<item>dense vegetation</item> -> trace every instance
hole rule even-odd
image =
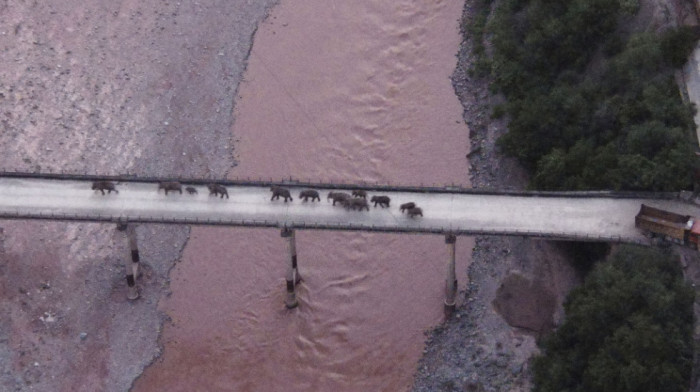
[[[491,76],[493,88],[504,95],[506,103],[494,109],[494,116],[508,115],[510,131],[499,140],[501,147],[531,170],[531,188],[550,190],[574,190],[597,189],[671,191],[692,188],[697,165],[693,150],[697,144],[692,107],[682,100],[673,76],[676,69],[684,64],[699,37],[694,29],[683,27],[662,32],[631,33],[620,25],[631,20],[639,7],[638,0],[499,0],[491,16],[493,0],[474,0],[477,12],[464,30],[472,39],[475,58],[474,74]],[[572,243],[563,245],[580,271],[588,274],[585,283],[570,294],[565,305],[566,321],[556,332],[541,341],[542,355],[533,359],[534,392],[586,391],[685,391],[689,386],[693,357],[692,331],[694,291],[684,284],[678,262],[670,253],[622,246],[606,263],[592,263],[608,251],[608,245],[591,246]],[[491,48],[489,52],[482,39],[487,33]]]
[[[596,265],[582,286],[572,291],[565,304],[566,322],[542,343],[545,355],[533,359],[534,391],[539,392],[613,391],[620,392],[664,391],[668,392],[688,390],[693,358],[692,336],[694,291],[684,282],[677,258],[669,254],[630,246],[622,248],[603,263]]]
[[[683,102],[673,76],[674,69],[685,62],[696,41],[696,34],[689,28],[672,29],[662,33],[621,34],[618,24],[637,10],[636,0],[503,0],[498,6],[488,27],[493,45],[492,58],[485,60],[483,44],[476,43],[477,72],[490,72],[496,89],[504,94],[507,103],[493,111],[495,115],[507,114],[510,120],[509,131],[499,142],[505,151],[519,158],[533,173],[531,183],[532,188],[551,190],[598,189],[671,191],[691,188],[693,184],[695,139],[692,107]],[[485,23],[484,13],[480,13],[467,31],[478,39]],[[489,0],[480,0],[480,4],[487,9]]]

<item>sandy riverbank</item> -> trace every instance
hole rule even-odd
[[[0,147],[0,170],[88,172],[102,174],[133,173],[141,175],[223,176],[234,163],[230,133],[234,99],[258,21],[262,19],[272,1],[241,2],[219,1],[145,3],[131,0],[117,2],[95,0],[50,2],[0,2]],[[157,340],[165,316],[157,311],[158,301],[168,294],[169,271],[178,259],[189,234],[188,227],[145,225],[138,228],[144,276],[140,277],[141,300],[127,302],[123,257],[124,240],[116,235],[114,225],[5,221],[0,224],[0,370],[0,391],[125,391],[148,364],[161,353]]]

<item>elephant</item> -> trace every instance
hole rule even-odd
[[[390,198],[387,196],[372,196],[371,201],[374,203],[374,207],[376,207],[378,203],[382,208],[391,206],[390,205]]]
[[[224,199],[224,195],[228,200],[229,196],[227,190],[225,186],[218,184],[212,183],[207,185],[207,187],[209,190],[209,196],[213,195],[215,196],[220,195],[220,198]]]
[[[273,186],[269,189],[273,194],[270,200],[278,199],[282,196],[284,198],[284,202],[287,202],[287,200],[293,201],[293,199],[290,193],[289,189],[277,186]]]
[[[343,206],[347,209],[358,210],[362,211],[361,210],[365,209],[369,211],[369,205],[366,199],[362,198],[348,198],[343,201]]]
[[[182,193],[182,187],[180,183],[178,182],[160,182],[158,186],[158,192],[161,188],[162,189],[164,190],[166,195],[167,195],[169,191],[178,191],[181,195]]]
[[[408,209],[407,212],[408,217],[413,218],[416,216],[420,215],[421,217],[423,216],[422,211],[422,209],[418,207],[415,207]]]
[[[413,202],[408,202],[410,203],[405,203],[400,205],[400,210],[402,213],[406,210],[416,207],[416,204]]]
[[[352,195],[342,192],[329,192],[327,199],[329,199],[327,200],[333,199],[333,205],[335,205],[337,201],[338,202],[342,204],[346,199],[350,199]]]
[[[366,191],[362,190],[353,190],[352,192],[352,196],[354,197],[358,197],[366,199],[367,195]]]
[[[320,203],[320,197],[318,191],[308,189],[310,190],[304,190],[299,194],[299,198],[302,198],[304,202],[308,201],[310,197],[312,202],[316,200],[317,198]]]
[[[110,181],[96,181],[92,183],[92,190],[97,190],[101,191],[102,195],[105,195],[105,190],[107,190],[109,194],[113,191],[118,194],[119,193],[114,183]]]

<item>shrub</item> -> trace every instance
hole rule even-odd
[[[689,56],[692,52],[698,39],[698,31],[696,27],[682,26],[677,29],[672,29],[664,33],[661,38],[661,45],[664,56],[670,63],[674,67],[681,67],[686,63]]]
[[[548,0],[503,0],[487,27],[492,31],[494,54],[490,64],[494,87],[505,95],[506,104],[494,110],[494,117],[506,113],[510,119],[509,130],[498,142],[505,152],[519,159],[532,173],[530,188],[547,190],[598,189],[676,191],[693,187],[692,174],[697,161],[691,147],[696,143],[692,108],[682,101],[673,77],[673,67],[683,63],[697,39],[695,30],[686,27],[667,31],[662,35],[643,33],[624,38],[613,34],[619,19],[638,6],[636,1],[603,0],[575,0],[564,2]],[[606,55],[594,57],[597,52]]]
[[[597,264],[582,286],[572,291],[565,304],[566,321],[559,329],[540,343],[544,354],[533,359],[534,392],[582,391],[625,392],[688,391],[693,359],[692,335],[694,291],[684,282],[677,258],[661,251],[624,246],[612,255],[607,262]]]

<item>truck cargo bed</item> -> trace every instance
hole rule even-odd
[[[655,234],[665,235],[674,239],[678,242],[685,243],[689,229],[693,226],[693,221],[690,216],[677,214],[670,212],[658,209],[642,204],[641,208],[635,219],[635,223],[637,227],[647,230]]]

